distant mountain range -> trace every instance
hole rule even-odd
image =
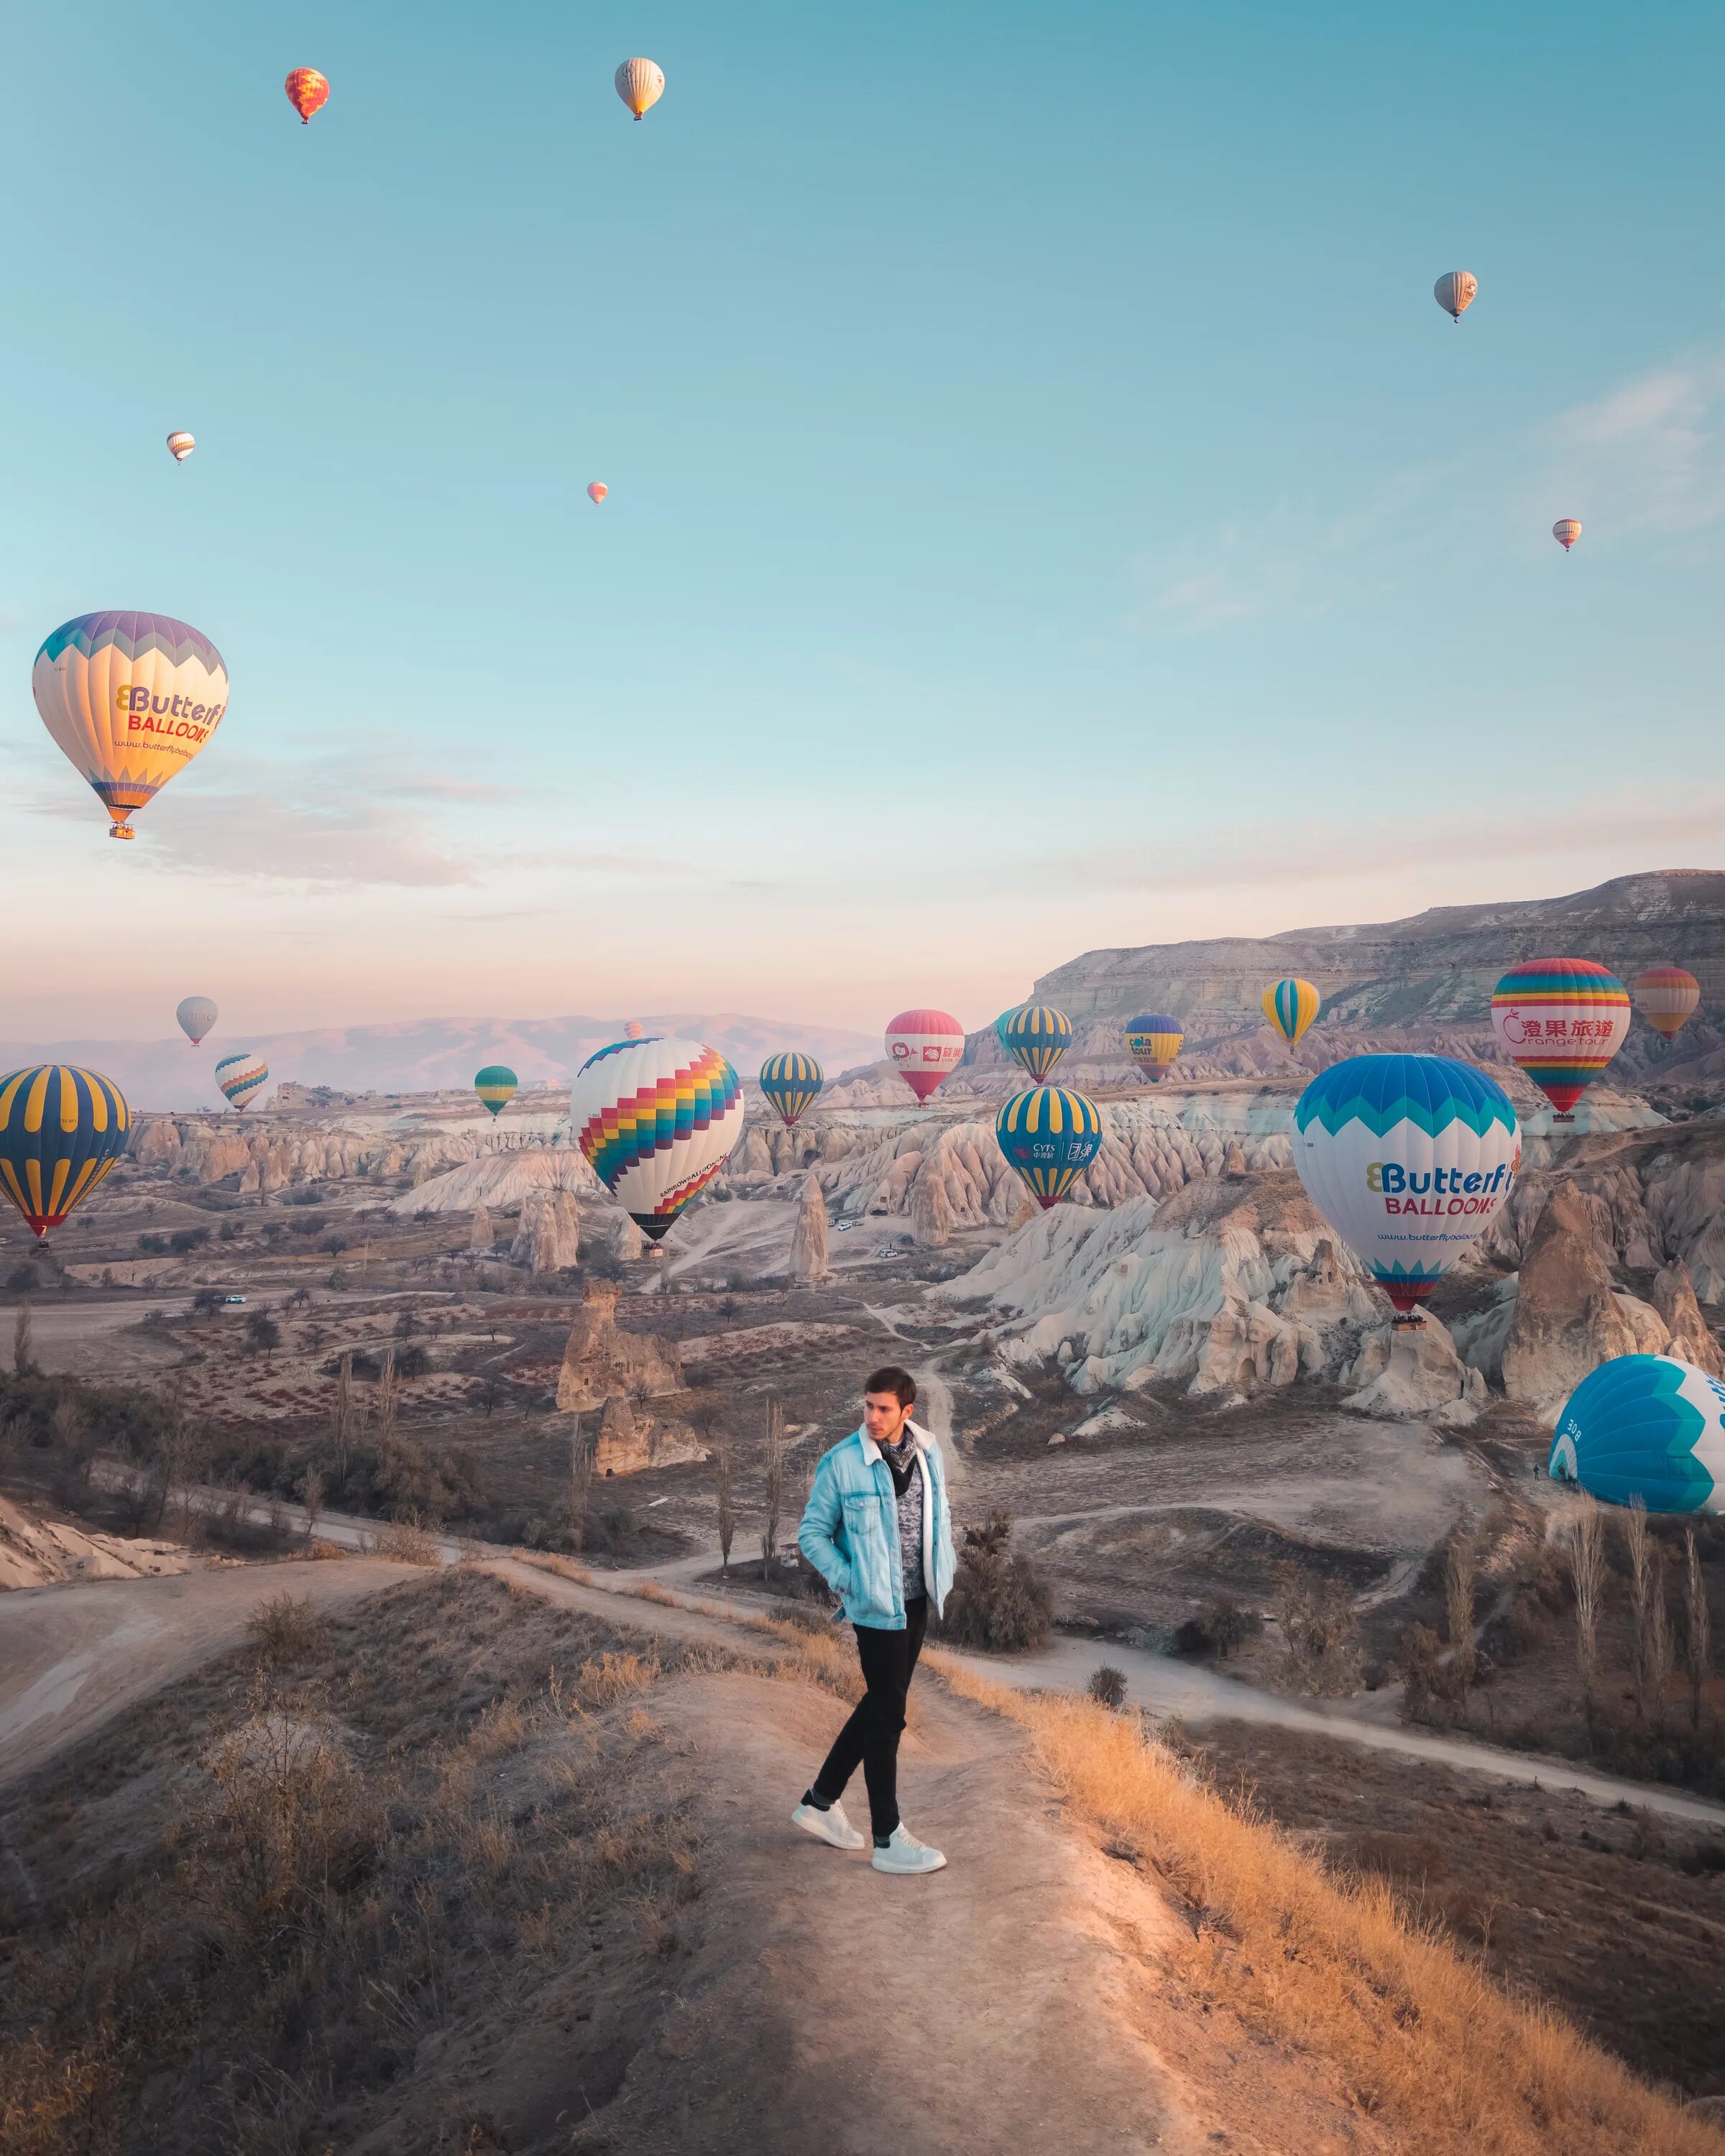
[[[574,1067],[595,1049],[622,1037],[624,1019],[574,1016],[547,1019],[430,1019],[380,1025],[276,1034],[232,1034],[220,1025],[195,1050],[185,1040],[0,1042],[0,1072],[47,1060],[69,1062],[100,1070],[117,1082],[136,1110],[223,1108],[212,1075],[218,1060],[241,1050],[263,1055],[275,1081],[289,1080],[351,1093],[403,1094],[466,1087],[480,1065],[498,1061],[514,1068],[524,1087],[551,1083],[566,1086]],[[879,1055],[878,1038],[846,1029],[732,1014],[639,1014],[648,1033],[690,1034],[720,1048],[751,1079],[767,1055],[794,1048],[815,1056],[831,1075]]]
[[[1233,938],[1090,952],[1040,978],[1034,993],[1079,1020],[1164,1010],[1184,1020],[1189,1034],[1206,1039],[1260,1020],[1260,997],[1266,984],[1291,973],[1311,980],[1325,997],[1325,1022],[1363,1029],[1474,1024],[1488,1020],[1493,985],[1512,965],[1549,955],[1593,958],[1630,982],[1650,965],[1686,966],[1701,982],[1703,1013],[1725,1013],[1725,871],[1673,870],[1623,876],[1584,892],[1546,900],[1435,908],[1395,922],[1298,929],[1260,940]]]

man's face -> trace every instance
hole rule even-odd
[[[895,1393],[866,1393],[864,1404],[864,1426],[866,1435],[878,1445],[896,1444],[911,1411],[901,1404]]]

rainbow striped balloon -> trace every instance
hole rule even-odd
[[[242,1113],[267,1084],[270,1074],[267,1065],[261,1058],[249,1053],[238,1053],[219,1060],[214,1069],[215,1080],[226,1099]]]
[[[1550,1099],[1558,1120],[1568,1122],[1574,1102],[1609,1064],[1626,1035],[1630,1020],[1630,997],[1620,978],[1594,962],[1570,958],[1544,958],[1514,969],[1501,978],[1493,993],[1491,1010],[1494,1029],[1505,1052]]]
[[[1312,983],[1291,976],[1273,984],[1264,992],[1260,1003],[1267,1019],[1291,1045],[1297,1042],[1319,1014],[1322,1001],[1320,993]]]
[[[786,1127],[792,1129],[819,1096],[824,1083],[822,1068],[813,1058],[798,1052],[786,1052],[769,1057],[761,1067],[758,1081],[762,1091],[775,1108]]]
[[[495,1119],[514,1096],[518,1089],[518,1080],[516,1073],[507,1066],[498,1065],[482,1067],[475,1075],[474,1086],[478,1097]]]
[[[1142,1014],[1127,1019],[1123,1030],[1127,1051],[1153,1085],[1158,1084],[1178,1055],[1184,1040],[1181,1020],[1168,1014]]]
[[[111,1080],[80,1067],[51,1065],[19,1070],[0,1079],[0,1184],[39,1240],[99,1184],[126,1149],[131,1116],[126,1099]]]
[[[570,1127],[589,1163],[647,1236],[655,1242],[666,1234],[685,1204],[720,1173],[742,1131],[746,1104],[735,1069],[718,1050],[692,1040],[651,1037],[613,1043],[588,1059],[577,1074],[571,1091]]]
[[[1065,1014],[1048,1005],[1028,1004],[1002,1014],[996,1023],[996,1035],[1001,1045],[1033,1078],[1041,1081],[1065,1055],[1072,1042],[1072,1024]]]
[[[1015,1096],[1004,1105],[996,1116],[996,1136],[1003,1154],[1045,1210],[1062,1199],[1098,1152],[1103,1137],[1100,1115],[1093,1102],[1075,1091],[1043,1085]]]

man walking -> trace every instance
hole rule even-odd
[[[866,1691],[793,1815],[793,1823],[837,1849],[860,1849],[865,1838],[850,1825],[839,1799],[859,1763],[863,1767],[870,1811],[874,1869],[892,1874],[921,1874],[944,1867],[946,1856],[915,1840],[902,1825],[896,1799],[896,1763],[908,1689],[923,1639],[931,1600],[938,1615],[952,1584],[955,1566],[941,1450],[932,1435],[909,1419],[916,1396],[914,1381],[903,1369],[888,1366],[866,1380],[862,1425],[821,1458],[798,1533],[799,1548],[841,1601],[855,1632]]]

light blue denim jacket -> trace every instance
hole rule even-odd
[[[906,1624],[896,1505],[891,1472],[876,1445],[859,1428],[820,1460],[797,1539],[803,1553],[841,1599],[845,1617],[852,1625],[902,1630]],[[932,1434],[910,1421],[923,1485],[923,1574],[933,1614],[939,1614],[952,1584],[955,1562],[941,1448]]]

